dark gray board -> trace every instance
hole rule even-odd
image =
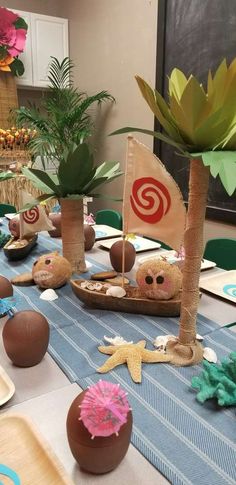
[[[204,85],[210,68],[214,74],[216,68],[225,57],[229,64],[236,55],[236,0],[159,0],[158,15],[157,61],[156,88],[161,91],[167,100],[168,81],[167,77],[174,67],[178,67],[187,75],[194,74]],[[236,224],[236,191],[230,198],[226,193],[219,179],[214,179],[211,176],[208,197],[207,217],[212,219],[219,220]],[[186,201],[188,196],[188,184],[189,162],[181,157],[177,156],[171,148],[165,144],[155,141],[155,151],[160,157],[180,187]]]

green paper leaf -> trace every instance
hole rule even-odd
[[[236,151],[211,151],[202,153],[202,159],[205,166],[209,166],[211,174],[214,178],[218,175],[227,193],[231,196],[234,192],[236,188]]]
[[[54,193],[58,195],[59,196],[61,195],[60,186],[57,186],[52,179],[49,174],[41,170],[30,168],[23,167],[22,172],[28,179],[30,179],[34,186],[35,186],[44,192],[50,194]]]
[[[143,96],[145,100],[148,104],[154,114],[167,133],[175,140],[181,141],[178,139],[180,138],[178,130],[173,126],[169,122],[166,118],[162,111],[162,109],[165,114],[169,109],[164,99],[161,95],[157,96],[154,91],[143,79],[136,75],[136,80]]]
[[[134,132],[139,132],[145,134],[150,135],[176,148],[182,153],[186,155],[188,153],[185,149],[184,151],[185,146],[173,140],[167,135],[162,134],[162,133],[149,130],[140,128],[132,127],[127,127],[120,129],[113,132],[108,135],[110,136],[122,134]],[[189,156],[191,156],[190,154],[189,152]]]
[[[96,177],[106,176],[108,177],[119,169],[120,165],[120,163],[115,161],[107,161],[109,162],[104,162],[99,166],[97,167],[96,172]]]
[[[0,182],[3,181],[13,178],[17,177],[16,176],[14,173],[8,172],[3,172],[1,173],[0,174]]]
[[[169,91],[171,95],[173,90],[174,94],[175,92],[179,101],[181,97],[185,87],[187,83],[187,79],[183,72],[176,68],[175,67],[172,71],[169,81],[169,87],[170,87]]]
[[[190,76],[190,77],[186,85],[181,97],[180,102],[181,107],[184,113],[194,137],[194,131],[195,127],[199,124],[199,120],[203,112],[204,108],[206,108],[207,102],[207,98],[205,93],[203,89],[198,82],[194,76]]]
[[[61,185],[63,189],[64,195],[76,193],[81,193],[80,194],[84,192],[84,184],[87,179],[91,180],[91,172],[93,169],[93,158],[90,154],[87,144],[84,143],[77,146],[77,148],[71,153],[69,153],[68,158],[60,163],[58,171],[58,177]]]
[[[15,58],[15,60],[11,63],[9,67],[10,67],[12,73],[16,76],[22,76],[24,74],[24,70],[25,72],[24,66],[21,60],[17,58]]]
[[[16,29],[23,29],[28,30],[28,26],[25,20],[21,17],[19,17],[14,23]]]

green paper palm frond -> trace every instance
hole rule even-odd
[[[90,152],[87,143],[71,146],[70,149],[64,150],[63,159],[58,168],[56,173],[47,172],[33,168],[23,168],[22,172],[32,183],[36,187],[44,193],[36,200],[39,202],[46,201],[54,197],[58,199],[62,197],[78,199],[86,196],[101,197],[101,194],[93,191],[96,189],[122,175],[119,162],[113,161],[104,162],[98,166],[95,166],[93,156]],[[28,209],[34,206],[35,202],[30,205],[26,207]],[[26,210],[25,206],[22,210]]]
[[[138,131],[151,134],[157,138],[176,147],[181,154],[190,157],[196,154],[202,158],[204,165],[209,166],[212,176],[219,176],[228,194],[232,195],[236,187],[236,58],[228,67],[225,59],[218,67],[214,76],[209,70],[206,90],[193,75],[186,77],[183,72],[176,68],[172,72],[169,78],[169,98],[167,103],[157,90],[151,88],[145,80],[138,76],[136,78],[141,93],[160,124],[164,128],[164,133],[150,131],[139,128],[128,127],[118,130],[111,134],[118,134]],[[213,155],[217,150],[217,158]],[[218,169],[214,169],[216,162]]]

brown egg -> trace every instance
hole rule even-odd
[[[71,276],[72,272],[71,265],[67,259],[61,256],[57,252],[53,252],[42,256],[37,260],[34,263],[32,271],[32,275],[35,282],[39,287],[45,289],[50,288],[54,289],[63,286],[68,280]]]
[[[118,466],[124,457],[127,451],[129,446],[132,428],[132,412],[129,411],[126,423],[120,428],[118,436],[114,434],[106,437],[102,436],[97,436],[93,439],[91,439],[91,435],[81,420],[79,422],[80,410],[79,406],[84,398],[86,391],[83,391],[75,398],[70,407],[67,418],[67,435],[70,448],[75,459],[83,469],[91,473],[100,474],[109,472]]]
[[[139,268],[136,274],[136,280],[138,285],[141,290],[142,294],[146,297],[151,299],[162,300],[168,300],[172,298],[178,294],[180,290],[182,283],[182,273],[178,267],[165,261],[161,261],[157,259],[153,258],[153,260],[147,261],[139,266]]]
[[[15,365],[21,367],[30,367],[39,363],[44,356],[47,350],[49,339],[49,325],[45,317],[41,313],[33,311],[21,311],[16,313],[13,317],[8,319],[4,326],[2,334],[3,342],[5,350],[9,358],[13,363]]]
[[[9,297],[13,295],[13,287],[9,280],[3,276],[0,276],[0,298],[5,298]]]
[[[122,253],[123,241],[117,241],[111,246],[110,251],[110,259],[112,267],[118,272],[122,272]],[[124,272],[129,272],[132,268],[135,262],[136,252],[133,244],[126,240],[125,241],[125,267]]]
[[[10,232],[12,236],[16,238],[20,238],[20,221],[19,217],[15,216],[17,217],[12,218],[9,222],[8,227]]]
[[[51,237],[61,237],[61,213],[52,213],[54,212],[48,214],[50,215],[48,216],[52,223],[55,228],[54,230],[50,231],[48,231]]]
[[[91,250],[95,242],[95,231],[92,226],[88,224],[84,224],[84,235],[85,247],[85,251],[87,251]]]

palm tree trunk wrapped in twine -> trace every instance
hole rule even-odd
[[[190,171],[189,192],[187,222],[184,238],[185,260],[183,274],[183,287],[181,304],[180,327],[178,339],[169,342],[167,348],[168,353],[172,355],[171,362],[177,365],[190,365],[198,363],[203,359],[203,350],[201,344],[196,341],[196,322],[199,299],[199,282],[201,263],[204,248],[203,241],[203,234],[209,179],[209,169],[204,166],[201,160],[192,160],[190,163]]]
[[[61,209],[61,226],[62,238],[63,256],[71,263],[73,272],[81,273],[82,272],[86,272],[85,256],[84,249],[84,233],[83,210],[83,199],[75,199],[64,198],[60,199]]]
[[[0,72],[0,128],[5,129],[9,128],[9,120],[10,110],[18,107],[18,101],[16,83],[14,75],[10,72]]]

